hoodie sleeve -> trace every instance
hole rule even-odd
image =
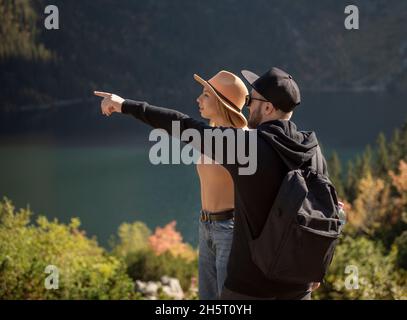
[[[186,127],[200,127],[204,128],[205,124],[203,123],[199,124],[194,122],[190,117],[180,112],[174,110],[152,106],[146,102],[136,101],[126,99],[122,105],[122,113],[131,115],[137,119],[155,128],[159,128],[163,129],[172,135],[172,125],[173,121],[180,121]]]
[[[175,110],[149,105],[147,102],[143,102],[126,99],[123,103],[122,108],[122,113],[130,115],[152,127],[163,129],[172,136],[178,138],[186,138],[185,136],[189,136],[189,139],[181,139],[181,141],[188,143],[192,142],[192,146],[224,166],[232,175],[237,172],[238,156],[237,157],[237,146],[232,154],[228,145],[228,139],[222,138],[222,152],[216,151],[215,144],[217,139],[212,136],[220,136],[217,134],[228,136],[233,134],[235,146],[238,145],[238,135],[245,135],[245,131],[241,129],[221,127],[212,127],[203,122],[192,118],[187,115]],[[196,129],[194,131],[198,133],[200,138],[198,142],[188,134],[187,129]],[[209,141],[213,147],[205,147]],[[209,134],[210,139],[206,139]],[[232,161],[227,161],[232,157]]]

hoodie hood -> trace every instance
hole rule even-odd
[[[257,129],[261,137],[276,150],[279,155],[290,169],[297,169],[312,158],[316,152],[319,143],[318,142],[315,132],[311,131],[298,131],[296,125],[292,122],[288,120],[273,120],[260,124]]]

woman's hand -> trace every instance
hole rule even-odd
[[[319,288],[320,286],[320,282],[313,282],[311,285],[311,291],[313,291]]]
[[[124,101],[124,99],[117,95],[110,93],[97,91],[93,91],[95,95],[103,98],[102,102],[101,103],[101,110],[103,115],[110,116],[113,112],[117,112],[121,113],[122,105]]]

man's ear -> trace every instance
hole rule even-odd
[[[275,109],[271,103],[269,102],[267,102],[265,108],[264,107],[265,113],[265,115],[269,115],[273,113]]]

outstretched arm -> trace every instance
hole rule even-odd
[[[102,114],[109,116],[115,112],[131,115],[145,123],[155,128],[160,128],[165,130],[172,135],[172,127],[173,121],[180,121],[181,133],[186,129],[192,128],[198,130],[203,135],[203,130],[206,129],[212,130],[213,128],[201,121],[196,120],[183,113],[170,109],[150,105],[145,102],[129,100],[130,99],[124,99],[117,95],[105,92],[95,91],[94,94],[104,98],[101,103],[101,108]]]
[[[102,113],[109,116],[114,112],[129,114],[149,125],[155,128],[160,128],[166,130],[169,134],[178,138],[177,134],[181,134],[188,129],[195,129],[198,133],[201,139],[200,145],[194,145],[200,152],[217,161],[224,166],[232,173],[236,172],[239,163],[237,153],[238,148],[246,148],[249,140],[249,136],[248,132],[241,129],[221,127],[214,128],[201,121],[192,118],[187,115],[175,110],[153,106],[145,102],[126,100],[116,95],[110,93],[95,91],[95,95],[99,96],[104,98],[101,104]],[[173,121],[178,121],[178,129],[173,133]],[[205,144],[210,140],[212,148],[205,148]],[[233,142],[235,148],[231,150],[229,143]],[[221,148],[221,152],[216,151],[215,145]],[[243,141],[238,138],[239,134],[244,139]],[[221,138],[219,139],[215,138],[216,134]],[[218,161],[220,155],[223,161]],[[230,133],[231,138],[226,138]],[[208,132],[210,136],[208,140]],[[232,161],[226,161],[232,159]]]

